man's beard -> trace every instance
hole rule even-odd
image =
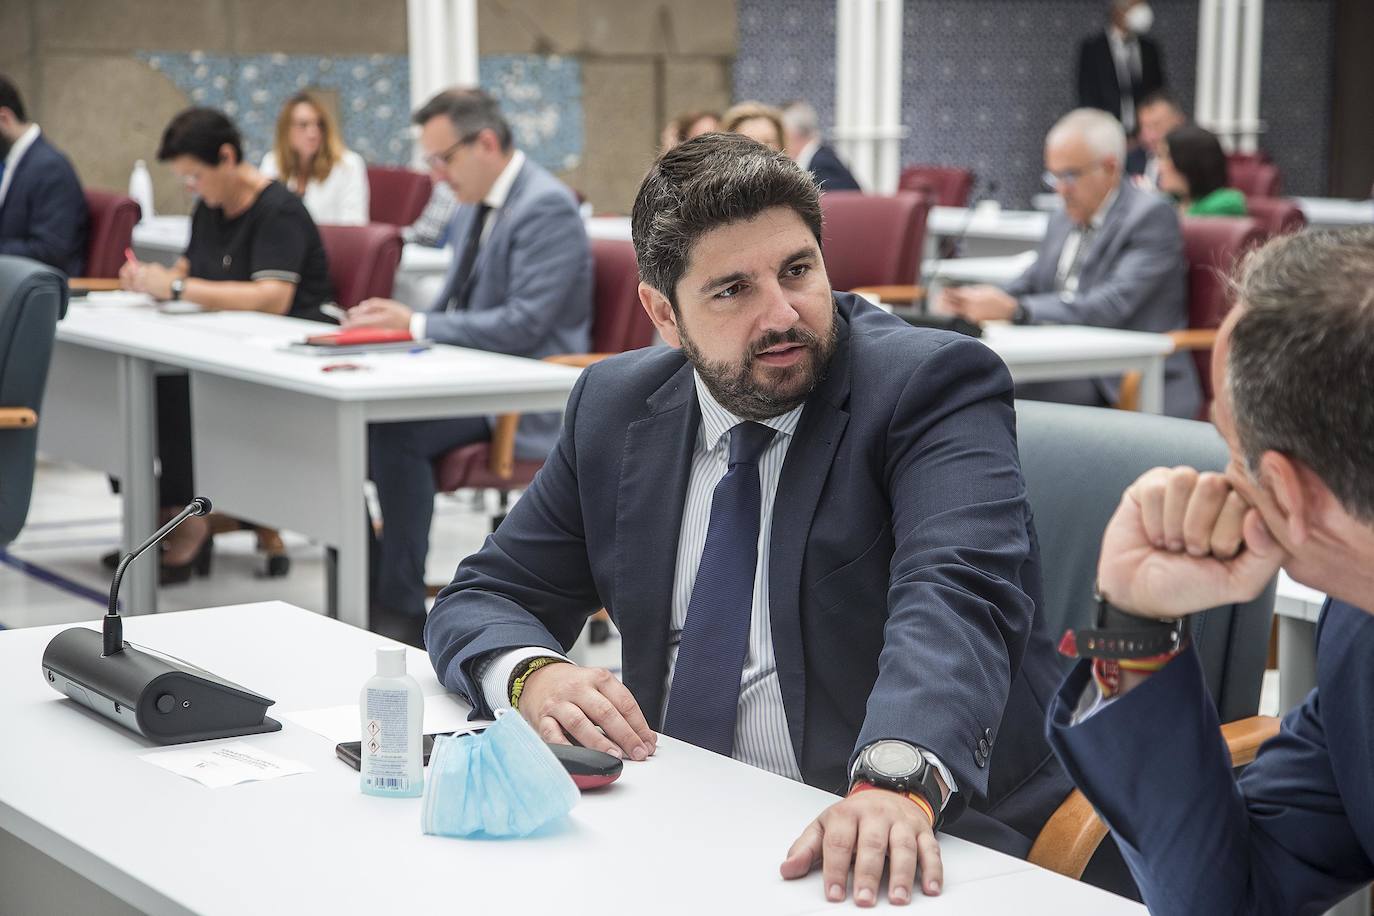
[[[708,390],[720,405],[736,416],[746,420],[761,420],[779,416],[802,404],[825,376],[837,343],[837,322],[832,312],[829,330],[822,336],[799,326],[780,332],[770,332],[752,343],[744,360],[735,363],[708,360],[689,337],[680,321],[678,328],[683,351],[701,376]],[[769,381],[762,382],[753,377],[759,353],[783,343],[794,343],[806,346],[806,354],[796,364],[786,367],[763,367]]]

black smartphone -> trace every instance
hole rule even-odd
[[[585,747],[546,743],[579,788],[583,790],[600,788],[614,782],[620,775],[623,769],[623,761],[611,755]],[[359,770],[361,765],[361,741],[336,744],[336,756],[355,770]],[[423,736],[422,749],[424,766],[429,764],[435,738],[439,734],[427,734]]]

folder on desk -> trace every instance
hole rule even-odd
[[[290,348],[295,351],[323,355],[331,355],[428,349],[433,345],[430,341],[414,339],[408,330],[397,330],[374,328],[354,328],[335,332],[308,336],[304,341],[291,344]]]

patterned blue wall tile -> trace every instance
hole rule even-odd
[[[1262,43],[1260,116],[1269,126],[1260,143],[1282,170],[1285,194],[1322,196],[1327,193],[1332,106],[1335,29],[1335,3],[1330,0],[1266,0]]]
[[[816,109],[823,126],[828,130],[833,123],[835,71],[835,17],[833,0],[738,0],[738,47],[734,70],[734,94],[736,100],[753,99],[776,105],[794,99],[808,100]]]
[[[361,55],[336,57],[313,55],[234,55],[148,51],[136,55],[154,69],[164,72],[195,104],[219,108],[234,118],[243,134],[246,159],[256,163],[271,148],[276,117],[287,97],[304,88],[317,88],[337,92],[344,143],[372,164],[403,164],[409,161],[411,146],[408,59],[401,55]],[[485,57],[479,62],[481,83],[501,101],[519,144],[538,162],[556,171],[573,167],[581,159],[583,132],[580,65],[574,60],[559,56],[505,55]]]

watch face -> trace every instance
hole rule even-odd
[[[922,760],[921,754],[913,747],[904,743],[895,741],[881,741],[874,744],[869,750],[867,756],[869,765],[880,774],[896,778],[906,776],[918,768]]]

